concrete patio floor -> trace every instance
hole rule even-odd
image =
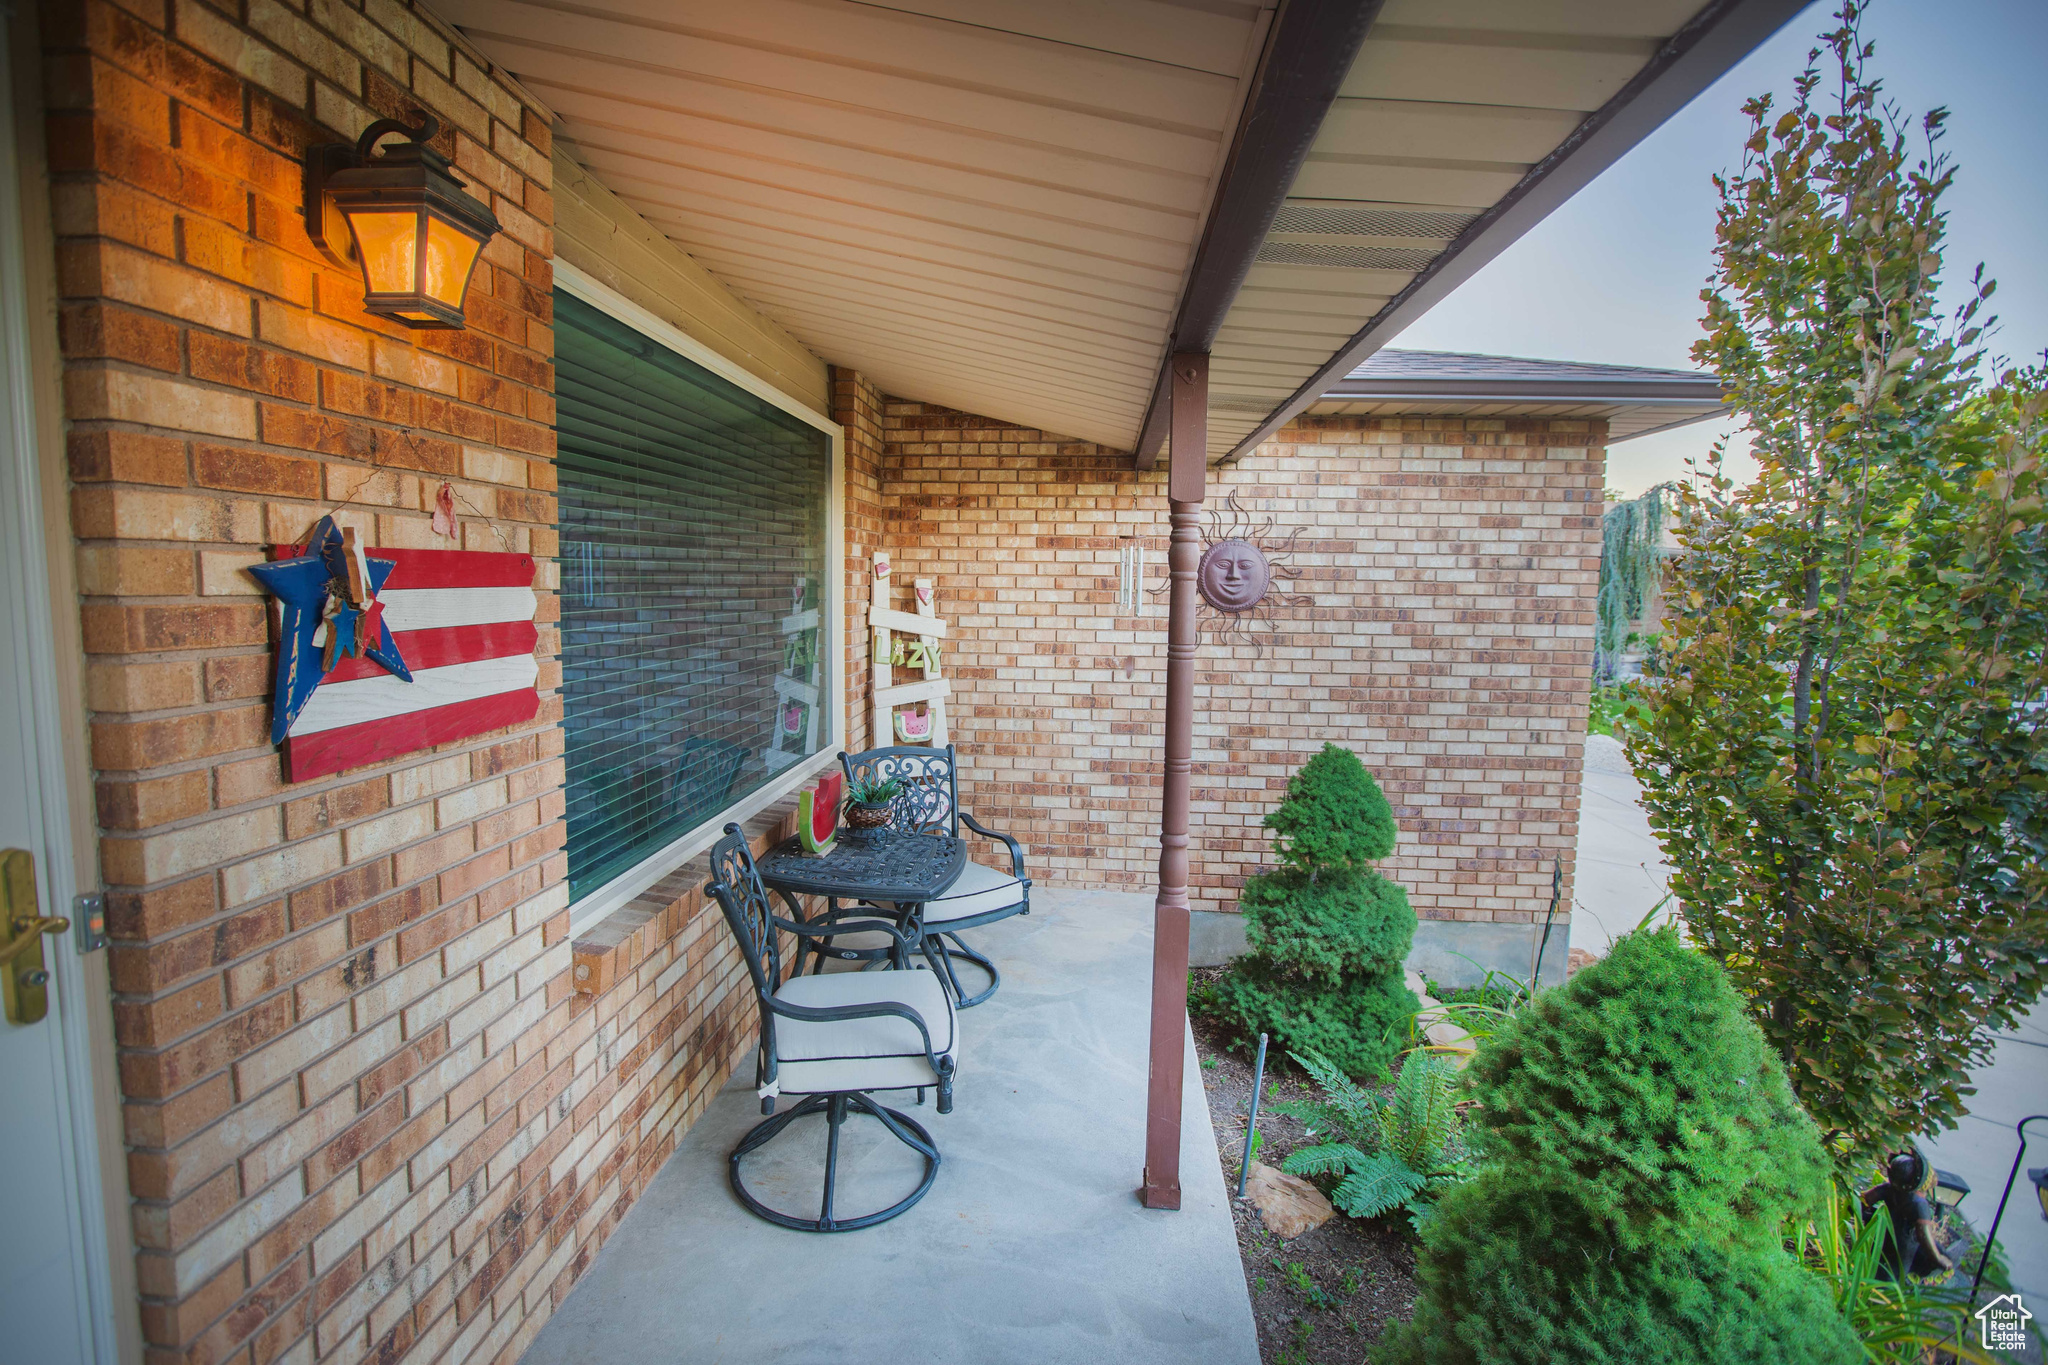
[[[1149,896],[1047,889],[1034,892],[1034,913],[969,935],[1004,971],[1002,990],[961,1017],[962,1047],[954,1113],[942,1117],[903,1098],[879,1097],[929,1128],[944,1158],[931,1193],[905,1215],[873,1229],[828,1235],[786,1231],[749,1215],[727,1185],[727,1153],[760,1116],[750,1069],[723,1092],[669,1160],[523,1358],[523,1365],[693,1365],[697,1362],[1014,1362],[1258,1364],[1256,1332],[1192,1044],[1187,1054],[1180,1212],[1145,1211],[1134,1197],[1142,1163],[1151,931]],[[914,1187],[919,1165],[871,1119],[849,1121],[841,1156],[840,1212],[879,1207]],[[750,1185],[772,1204],[813,1216],[823,1168],[823,1120],[802,1120],[749,1160]]]

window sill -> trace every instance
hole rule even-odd
[[[622,980],[629,979],[635,968],[661,945],[685,931],[693,919],[715,906],[705,889],[711,875],[708,853],[715,836],[656,882],[572,935],[572,984],[577,997],[571,1009],[580,1012]],[[794,791],[770,803],[740,822],[756,857],[796,830],[797,798]]]

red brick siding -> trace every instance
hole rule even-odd
[[[511,1360],[545,1317],[586,1220],[568,1216],[588,1183],[569,1151],[590,1082],[571,1005],[563,864],[552,395],[550,139],[546,115],[423,16],[394,0],[54,3],[42,15],[69,450],[96,777],[145,1340],[153,1363]],[[317,782],[286,786],[267,736],[273,625],[246,565],[338,503],[371,546],[432,546],[427,508],[444,478],[457,486],[466,548],[527,550],[540,558],[542,715],[529,725]],[[362,313],[360,280],[314,253],[299,217],[299,163],[308,144],[354,137],[370,120],[426,110],[442,120],[438,143],[506,225],[475,272],[466,331],[413,333]]]
[[[1548,901],[1550,860],[1563,858],[1569,891],[1589,676],[1604,432],[1585,421],[1307,418],[1210,480],[1212,508],[1234,495],[1253,521],[1301,533],[1293,558],[1313,606],[1281,609],[1262,649],[1205,638],[1198,678],[1191,880],[1198,909],[1234,910],[1236,889],[1268,856],[1262,820],[1294,770],[1328,739],[1355,749],[1380,777],[1402,820],[1402,843],[1388,866],[1426,918],[1524,920]],[[1135,619],[1116,608],[1119,538],[1139,537],[1148,548],[1147,585],[1165,584],[1166,506],[1162,473],[1137,474],[1128,454],[934,406],[888,400],[882,494],[885,540],[900,575],[936,578],[942,615],[951,619],[952,728],[963,751],[964,800],[1028,844],[1035,874],[1051,881],[1149,889],[1156,871],[1165,616],[1163,592]]]

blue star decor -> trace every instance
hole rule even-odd
[[[329,516],[323,516],[311,531],[301,553],[293,558],[251,566],[251,572],[282,604],[271,742],[280,745],[332,664],[346,657],[366,657],[407,683],[413,678],[391,635],[376,596],[396,566],[394,561],[361,556]],[[363,587],[353,595],[350,588],[352,567]],[[328,641],[319,638],[323,621],[328,625]]]

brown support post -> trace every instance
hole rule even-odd
[[[1145,1164],[1141,1201],[1150,1209],[1179,1209],[1182,1200],[1179,1177],[1189,955],[1189,828],[1195,661],[1198,634],[1196,576],[1201,553],[1200,523],[1207,464],[1207,395],[1209,355],[1189,351],[1172,356],[1170,365],[1171,441],[1168,487],[1172,528],[1169,554],[1170,594],[1159,889],[1156,897]]]

